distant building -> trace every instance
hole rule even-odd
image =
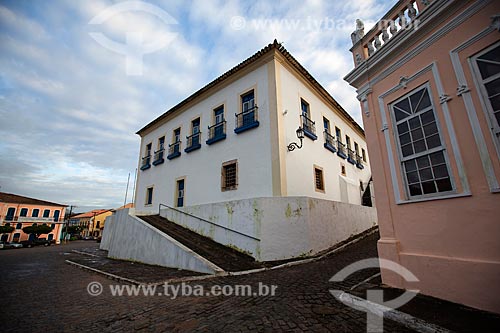
[[[88,236],[97,237],[101,236],[104,226],[106,217],[112,215],[112,210],[108,209],[98,209],[73,216],[70,221],[71,225],[79,226],[83,227],[82,236]]]
[[[411,284],[394,272],[382,269],[382,281],[390,286],[418,289],[423,293],[483,309],[500,313],[500,60],[500,1],[405,0],[397,2],[376,26],[364,34],[363,25],[358,21],[358,28],[352,35],[353,44],[352,51],[355,67],[345,78],[352,86],[356,87],[361,104],[373,174],[381,239],[378,243],[379,257],[397,262],[415,274],[420,281]]]
[[[46,224],[54,229],[48,234],[41,235],[40,238],[45,238],[49,240],[55,240],[58,245],[60,242],[61,234],[64,224],[63,218],[65,214],[66,205],[59,204],[9,193],[0,192],[0,225],[9,225],[15,228],[13,232],[9,234],[1,234],[1,241],[8,242],[18,242],[34,238],[33,234],[30,235],[23,233],[22,228],[33,225],[40,224]]]

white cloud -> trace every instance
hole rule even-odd
[[[122,204],[127,173],[137,167],[139,137],[134,134],[138,129],[213,79],[245,59],[276,38],[300,61],[359,123],[361,119],[354,89],[341,79],[353,68],[350,46],[350,32],[354,30],[356,17],[364,19],[366,32],[370,29],[369,20],[377,20],[391,4],[373,0],[355,0],[347,2],[313,0],[305,1],[198,1],[166,0],[151,2],[174,17],[178,25],[168,25],[152,15],[138,12],[122,13],[111,18],[102,24],[94,26],[87,24],[95,15],[117,2],[100,0],[79,1],[61,0],[52,2],[51,6],[33,5],[29,11],[15,3],[0,6],[0,136],[0,185],[2,189],[64,203],[91,206],[116,206]],[[125,70],[125,56],[102,47],[88,33],[98,31],[117,42],[124,43],[128,31],[141,31],[147,43],[173,32],[177,34],[175,40],[162,50],[144,56],[143,76],[127,76]],[[232,16],[243,16],[247,23],[245,29],[237,30],[231,24]],[[252,25],[253,20],[278,20],[269,25]]]

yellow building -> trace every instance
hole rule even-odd
[[[112,215],[112,210],[101,210],[99,211],[94,211],[95,214],[90,218],[89,229],[89,235],[95,237],[101,237],[102,235],[102,231],[104,228],[105,221],[108,216]]]

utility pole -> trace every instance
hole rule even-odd
[[[124,205],[124,207],[127,203],[128,190],[130,178],[130,173],[129,171],[127,183],[125,196]]]
[[[65,227],[65,234],[64,238],[65,240],[65,244],[67,244],[68,234],[68,226],[72,213],[72,209],[78,207],[76,206],[70,205],[70,211],[68,216],[66,220]]]
[[[135,191],[136,187],[137,175],[138,170],[136,167],[134,175],[133,192],[132,204],[136,203],[135,202]]]

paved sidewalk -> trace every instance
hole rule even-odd
[[[158,283],[172,279],[200,276],[205,274],[191,271],[144,264],[136,262],[117,260],[107,258],[107,251],[97,249],[99,248],[90,247],[73,251],[66,256],[66,262],[71,264],[75,263],[84,267],[96,270],[105,274],[119,278],[124,278],[123,281],[133,281],[147,284],[154,283]]]
[[[43,331],[86,332],[183,332],[187,331],[206,332],[366,332],[367,314],[351,308],[337,301],[329,291],[334,288],[349,292],[351,288],[377,273],[377,268],[357,272],[341,283],[328,282],[331,277],[350,264],[363,259],[377,257],[376,242],[379,237],[374,234],[336,253],[314,262],[242,276],[228,276],[174,285],[203,288],[208,291],[215,287],[246,285],[256,290],[262,285],[277,287],[275,296],[246,296],[205,294],[201,296],[180,294],[176,297],[158,293],[164,290],[159,287],[155,295],[113,296],[111,287],[131,285],[108,279],[99,274],[76,268],[65,263],[72,249],[81,250],[95,245],[73,242],[67,245],[15,250],[0,251],[0,293],[2,297],[2,309],[0,313],[0,332],[39,332]],[[478,317],[476,312],[460,312],[461,321],[468,325],[458,323],[455,327],[444,326],[459,332],[470,332],[469,327],[479,327],[478,332],[494,331],[496,326],[485,325],[479,326],[485,317]],[[384,319],[384,332],[415,332],[403,325],[388,319]],[[409,305],[415,304],[415,310],[408,310],[412,314],[434,323],[434,317],[427,317],[426,305],[419,305],[414,299]],[[451,309],[438,304],[430,314],[443,317],[450,313],[455,314]],[[89,286],[97,283],[102,286],[102,293],[93,297],[88,291]]]
[[[410,302],[397,309],[398,311],[453,332],[479,332],[483,333],[490,332],[500,332],[500,315],[476,309],[429,296],[418,294]],[[353,290],[347,291],[350,294],[366,299],[367,290],[382,290],[384,294],[384,301],[395,299],[405,292],[403,290],[392,288],[382,284],[380,275],[368,281],[357,286]]]

